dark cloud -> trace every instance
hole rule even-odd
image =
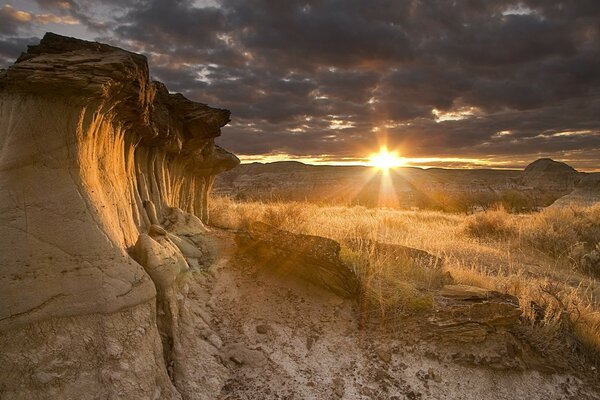
[[[29,38],[15,37],[3,37],[0,41],[0,65],[7,65],[14,61],[20,54],[20,53],[25,51],[28,45],[38,44],[40,38],[33,37]]]
[[[517,1],[319,0],[288,1],[268,0],[135,0],[117,1],[37,0],[37,7],[53,15],[75,19],[99,39],[149,55],[153,77],[196,100],[233,110],[233,122],[219,141],[241,155],[277,153],[333,159],[345,157],[361,158],[377,146],[378,141],[386,140],[390,146],[400,146],[406,157],[465,157],[519,163],[546,155],[571,161],[576,166],[600,168],[600,2],[595,0],[565,1],[524,0]],[[0,10],[0,57],[7,58],[25,44],[23,25],[14,15],[17,8]]]
[[[0,35],[15,35],[19,33],[24,27],[26,27],[32,23],[32,16],[30,13],[24,12],[14,8],[10,5],[6,4],[0,8]]]

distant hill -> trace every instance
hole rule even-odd
[[[467,211],[485,208],[501,203],[511,210],[522,211],[544,207],[573,192],[586,176],[595,174],[580,173],[567,164],[544,158],[533,162],[523,170],[505,170],[483,169],[462,170],[435,168],[427,169],[408,167],[395,169],[387,176],[367,166],[344,166],[310,165],[294,161],[244,164],[218,176],[214,188],[214,194],[229,196],[239,200],[292,200],[345,205],[386,206],[408,208],[440,209],[450,211]],[[600,192],[597,182],[593,180],[577,190],[582,194],[573,197],[572,201],[597,198],[586,194],[596,191]]]

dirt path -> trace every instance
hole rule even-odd
[[[220,350],[214,354],[222,370],[211,372],[215,380],[221,380],[219,399],[484,399],[593,399],[598,397],[575,378],[556,374],[544,374],[534,371],[496,370],[482,366],[471,367],[452,361],[451,354],[441,353],[419,338],[419,333],[407,326],[392,334],[358,329],[355,305],[309,284],[255,270],[252,266],[234,256],[235,246],[231,232],[214,230],[211,239],[218,252],[217,262],[206,273],[198,275],[190,293],[195,305],[215,336],[210,341]]]

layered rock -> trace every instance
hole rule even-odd
[[[134,312],[146,319],[155,319],[157,290],[164,293],[171,277],[177,281],[189,266],[179,246],[170,239],[161,241],[160,224],[170,227],[174,233],[202,233],[201,220],[208,221],[208,198],[215,174],[238,165],[238,159],[213,143],[229,119],[229,112],[191,101],[179,94],[170,94],[164,85],[150,80],[145,57],[107,45],[47,34],[37,46],[33,46],[0,76],[0,273],[0,342],[9,346],[23,337],[39,334],[42,341],[55,330],[35,327],[64,325],[64,330],[81,331],[84,317],[108,328],[90,339],[95,345],[72,354],[71,365],[90,365],[89,371],[82,367],[75,378],[61,381],[66,394],[81,374],[92,374],[109,349],[99,344],[116,342],[126,354],[144,348],[145,362],[155,366],[152,374],[140,375],[137,385],[149,387],[147,392],[102,380],[107,393],[112,388],[126,398],[150,398],[149,393],[161,393],[160,398],[179,397],[178,393],[170,386],[161,352],[156,324],[149,324],[142,342],[123,341],[123,332],[136,332],[135,318],[126,317]],[[45,368],[43,361],[32,365],[24,348],[21,357],[3,359],[0,375],[8,377],[7,371],[21,371],[28,380]],[[25,398],[45,397],[46,379],[42,379]],[[136,262],[127,251],[138,243],[137,249],[146,256]],[[0,386],[9,393],[13,384],[1,378]],[[175,264],[156,265],[170,258],[177,260]],[[68,346],[73,337],[66,337],[61,345]],[[131,374],[124,366],[118,373]]]
[[[600,204],[600,173],[591,173],[589,174],[582,174],[580,180],[575,186],[574,190],[568,194],[560,198],[553,203],[552,207],[591,206],[596,204]]]
[[[326,289],[342,297],[351,298],[357,296],[359,289],[359,283],[357,277],[340,259],[340,244],[332,239],[316,236],[297,234],[279,229],[261,222],[252,222],[246,232],[240,233],[235,237],[239,252],[245,256],[250,257],[264,268],[272,272],[285,276],[293,276],[301,279]]]
[[[438,303],[436,313],[430,320],[437,331],[443,333],[444,339],[465,342],[481,342],[491,333],[495,333],[500,330],[508,330],[518,324],[521,313],[518,300],[514,296],[467,285],[446,285],[438,293]]]

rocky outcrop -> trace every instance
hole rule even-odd
[[[559,197],[568,194],[574,189],[575,185],[580,179],[579,173],[575,169],[564,163],[555,161],[548,158],[543,158],[535,161],[527,166],[524,171],[522,179],[525,185],[542,191],[546,193],[552,193]]]
[[[552,207],[591,206],[596,204],[600,204],[600,173],[591,173],[589,174],[582,174],[579,182],[575,185],[575,189],[571,192],[555,201],[552,205]]]
[[[12,398],[20,398],[13,390],[24,381],[38,382],[22,398],[47,398],[51,384],[60,398],[82,398],[73,386],[92,378],[116,347],[124,354],[139,354],[143,359],[112,367],[110,374],[95,381],[105,393],[117,393],[124,398],[179,398],[179,393],[170,385],[158,337],[168,328],[156,326],[156,309],[173,313],[157,323],[171,326],[177,315],[177,286],[189,267],[187,260],[197,259],[186,244],[191,239],[177,235],[200,234],[208,217],[208,195],[216,174],[238,165],[238,159],[213,143],[229,119],[229,112],[191,101],[179,94],[171,94],[162,83],[150,81],[146,57],[107,45],[47,34],[37,46],[33,46],[0,76],[0,303],[0,339],[4,347],[22,345],[20,354],[4,353],[0,369],[0,388]],[[51,342],[58,331],[63,333],[57,348],[74,348],[64,359],[59,378],[53,379],[52,357],[38,359],[36,347],[26,348],[21,338]],[[86,320],[103,329],[86,334]],[[139,334],[137,318],[145,321]],[[16,373],[21,374],[18,380],[5,379]],[[133,375],[135,384],[126,384]],[[132,247],[135,260],[127,252]]]
[[[261,222],[252,222],[246,231],[235,236],[239,254],[251,258],[269,271],[286,276],[293,276],[326,289],[342,297],[351,298],[358,294],[359,284],[355,275],[342,261],[339,256],[341,247],[339,243],[331,239],[315,236],[291,233]]]

